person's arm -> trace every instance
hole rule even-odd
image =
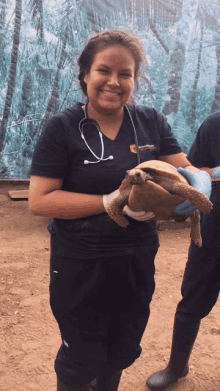
[[[94,195],[75,193],[61,190],[63,181],[62,179],[44,177],[32,175],[30,179],[29,194],[29,206],[30,212],[34,215],[65,219],[73,219],[85,217],[98,214],[105,213],[105,209],[103,203],[103,195]]]
[[[215,168],[202,167],[198,169],[205,171],[212,177],[214,169]]]
[[[182,152],[180,153],[169,155],[165,155],[159,156],[159,160],[163,161],[172,165],[177,168],[180,167],[187,169],[187,170],[192,172],[196,172],[203,169],[204,168],[197,168],[192,165],[187,158],[185,153]]]

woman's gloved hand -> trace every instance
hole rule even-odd
[[[216,166],[218,167],[215,167],[213,171],[212,178],[220,178],[220,166]]]
[[[200,170],[195,173],[192,172],[184,168],[180,167],[176,170],[186,178],[190,185],[207,196],[209,198],[210,198],[212,186],[211,178],[209,174],[206,171]],[[194,212],[196,209],[188,200],[186,200],[176,206],[175,209],[175,213],[182,215],[186,214],[190,214]]]
[[[134,219],[138,221],[149,221],[153,219],[155,215],[151,212],[147,212],[147,214],[145,211],[135,212],[130,209],[128,205],[126,205],[123,209],[123,213]],[[103,204],[106,211],[107,211],[107,207],[111,201],[119,195],[119,189],[118,189],[107,195],[103,195]]]
[[[138,221],[143,221],[148,222],[152,220],[155,216],[156,215],[152,212],[144,212],[146,211],[135,212],[130,209],[128,205],[126,205],[123,210],[123,214],[127,215],[132,218]]]
[[[107,211],[107,207],[112,200],[118,196],[120,192],[119,193],[119,189],[116,190],[111,193],[107,195],[103,195],[103,204],[106,211]]]

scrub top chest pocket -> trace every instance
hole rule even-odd
[[[139,142],[138,150],[139,148],[140,161],[141,163],[145,161],[152,160],[157,160],[159,156],[158,153],[158,149],[155,142],[146,142],[148,143],[141,144],[141,146]]]

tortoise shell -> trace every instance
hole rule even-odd
[[[159,175],[177,180],[177,181],[182,182],[188,184],[187,180],[177,171],[177,168],[170,164],[159,160],[150,160],[142,163],[134,168],[141,169],[146,172],[155,172]]]

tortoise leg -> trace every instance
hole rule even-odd
[[[191,221],[191,233],[190,235],[194,243],[200,248],[202,247],[202,240],[200,228],[200,213],[197,209],[190,217]]]
[[[128,220],[123,214],[123,210],[124,206],[128,203],[128,199],[130,192],[130,188],[128,189],[123,191],[107,205],[106,210],[110,218],[114,220],[118,225],[124,228],[125,228],[129,225],[129,221]]]
[[[196,207],[199,211],[203,213],[207,213],[211,211],[213,205],[209,198],[199,191],[193,187],[179,182],[177,182],[171,179],[165,178],[168,179],[164,182],[159,183],[168,191],[172,194],[177,195],[187,200]]]

